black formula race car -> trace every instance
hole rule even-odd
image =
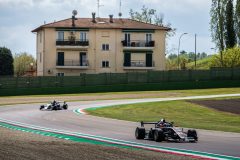
[[[55,100],[45,105],[41,105],[39,109],[42,110],[56,110],[54,111],[61,110],[67,110],[68,109],[68,105],[65,101],[63,102],[55,101]]]
[[[185,132],[183,128],[175,127],[173,126],[173,122],[169,123],[170,122],[165,122],[165,120],[162,120],[158,122],[141,122],[141,127],[137,127],[135,131],[135,135],[136,139],[144,139],[153,140],[157,142],[165,141],[182,142],[197,142],[198,140],[198,138],[196,130],[190,130],[190,129],[186,131]],[[143,126],[147,124],[150,125],[154,125],[154,127],[147,129]]]

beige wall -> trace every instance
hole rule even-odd
[[[36,47],[37,53],[36,51],[37,63],[37,72],[38,76],[43,76],[43,51],[44,53],[43,47],[44,37],[43,32],[41,29],[37,34],[36,43]]]
[[[90,29],[87,33],[87,39],[89,39],[89,48],[72,48],[62,49],[56,48],[57,31],[53,28],[45,28],[37,33],[37,48],[38,76],[54,76],[58,73],[63,73],[67,76],[68,75],[80,75],[80,73],[106,73],[104,72],[119,73],[128,72],[132,70],[125,70],[123,65],[124,61],[124,55],[123,51],[124,49],[121,42],[124,38],[124,34],[121,29]],[[156,30],[155,33],[152,33],[152,38],[155,42],[155,46],[153,49],[153,61],[155,62],[155,66],[154,70],[165,70],[165,31],[160,30]],[[90,66],[86,69],[57,69],[56,66],[57,56],[57,52],[64,52],[65,60],[79,60],[79,53],[83,51],[87,52],[87,58]],[[131,40],[134,41],[142,40],[145,41],[146,37],[146,33],[131,33]],[[145,53],[138,53],[136,54],[132,54],[132,60],[145,60]],[[107,51],[102,51],[102,44],[109,44],[111,50]],[[109,61],[111,67],[107,68],[102,68],[102,61]],[[65,31],[64,33],[65,39],[69,39],[68,38],[70,31]],[[75,33],[77,39],[81,38],[80,37],[80,33],[79,31]],[[40,43],[40,32],[42,35],[42,43]],[[42,62],[40,62],[40,52],[42,56]]]

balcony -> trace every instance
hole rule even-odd
[[[124,41],[123,39],[122,44],[125,49],[153,49],[155,45],[155,41],[139,41],[141,40],[137,41],[133,41],[127,42],[125,39]]]
[[[131,61],[130,63],[125,62],[124,65],[124,69],[133,70],[151,70],[155,68],[154,60],[152,63],[147,63],[146,61],[140,60],[133,60],[135,61]]]
[[[86,60],[87,61],[82,61],[82,62],[79,60],[66,60],[62,61],[58,60],[56,62],[56,68],[59,69],[88,69],[89,65],[88,61]]]
[[[64,48],[68,49],[67,48],[71,49],[78,48],[76,49],[81,48],[88,48],[89,46],[89,41],[87,40],[83,40],[85,41],[81,40],[73,39],[74,40],[65,39],[63,40],[56,40],[56,44],[57,48]]]

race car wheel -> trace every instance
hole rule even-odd
[[[154,141],[159,142],[163,141],[164,139],[164,134],[162,130],[158,130],[154,131],[154,137],[153,135]]]
[[[39,109],[42,110],[44,108],[43,104],[42,107],[41,105]]]
[[[198,141],[198,138],[196,130],[188,130],[187,135],[188,137],[192,137],[196,140],[194,141]]]
[[[136,139],[144,139],[145,137],[145,128],[141,128],[137,127],[135,131],[135,135]]]
[[[68,109],[68,105],[66,104],[67,105],[63,105],[63,109],[67,110]]]
[[[58,110],[57,106],[53,106],[52,109],[53,110],[57,111]]]

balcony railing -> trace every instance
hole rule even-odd
[[[155,41],[132,41],[128,42],[125,40],[123,40],[122,43],[123,47],[154,47],[155,45]]]
[[[89,64],[87,60],[85,61],[80,62],[79,60],[70,60],[58,61],[57,59],[56,65],[59,66],[80,66],[84,67],[89,66]]]
[[[129,63],[124,62],[126,63],[124,63],[124,67],[154,67],[155,66],[154,61],[152,63],[148,64],[147,65],[146,61],[140,60],[133,60]]]
[[[59,40],[56,40],[56,45],[59,46],[89,46],[89,41],[87,40],[83,40],[77,39],[71,40],[67,39],[61,40],[57,39]]]

